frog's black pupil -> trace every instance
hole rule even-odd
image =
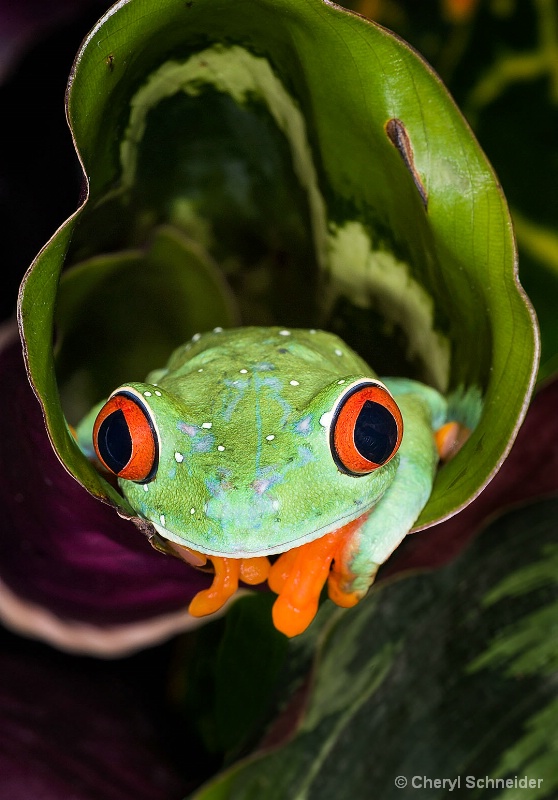
[[[97,442],[99,452],[107,467],[117,475],[128,464],[132,455],[132,440],[128,425],[123,411],[118,409],[107,416],[101,424],[98,431]]]
[[[398,434],[397,423],[390,411],[381,404],[368,400],[363,404],[356,421],[354,431],[354,441],[356,449],[366,459],[376,464],[381,465],[389,459],[393,452],[397,442]]]

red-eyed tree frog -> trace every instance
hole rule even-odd
[[[408,379],[378,379],[368,365],[335,335],[317,330],[248,327],[197,334],[173,353],[166,367],[151,373],[144,383],[133,382],[116,389],[102,406],[93,410],[78,428],[78,439],[86,453],[93,446],[101,465],[116,476],[122,492],[139,516],[150,522],[172,551],[197,567],[212,561],[215,576],[210,588],[195,595],[189,611],[197,617],[215,612],[237,591],[239,580],[252,585],[266,581],[278,597],[272,610],[275,626],[290,637],[304,631],[316,614],[322,588],[327,580],[329,597],[340,606],[353,606],[366,594],[379,568],[407,534],[430,496],[439,455],[434,431],[446,431],[446,399],[434,389]]]

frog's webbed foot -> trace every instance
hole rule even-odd
[[[272,613],[275,627],[290,637],[300,634],[307,628],[317,613],[321,591],[327,580],[329,596],[338,605],[348,607],[355,605],[362,597],[352,590],[352,584],[355,577],[348,568],[348,553],[352,550],[355,534],[366,519],[362,517],[314,541],[291,550],[281,555],[271,568],[268,580],[270,588],[278,594]]]
[[[221,609],[230,598],[236,593],[240,581],[250,585],[254,585],[265,582],[268,577],[270,567],[270,563],[267,557],[238,558],[211,556],[206,556],[183,546],[175,545],[173,549],[185,561],[199,567],[208,560],[212,562],[214,570],[213,582],[210,587],[197,593],[192,600],[189,607],[189,612],[192,616],[199,617],[209,615]]]
[[[332,533],[305,545],[293,549],[280,556],[271,569],[268,581],[270,588],[279,595],[273,606],[272,614],[275,627],[288,636],[294,636],[304,631],[316,615],[321,591],[327,579],[337,543],[337,535]]]
[[[271,567],[268,557],[239,558],[207,556],[180,545],[173,545],[172,549],[180,558],[196,567],[202,567],[208,560],[212,562],[214,573],[213,581],[210,587],[197,593],[190,603],[189,612],[196,617],[206,616],[220,610],[236,592],[240,581],[250,585],[254,585],[268,581],[270,589],[279,595],[273,607],[273,620],[276,628],[291,637],[303,632],[313,620],[317,612],[322,589],[327,581],[329,596],[339,606],[350,607],[356,604],[366,592],[374,577],[368,579],[365,587],[354,588],[358,582],[348,566],[358,545],[358,532],[368,518],[366,514],[345,526],[314,541],[283,553]]]

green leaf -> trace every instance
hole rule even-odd
[[[230,608],[225,618],[205,626],[184,641],[185,649],[175,661],[175,693],[180,697],[179,706],[189,728],[210,753],[224,755],[229,760],[253,743],[270,711],[279,683],[279,675],[284,669],[289,643],[286,637],[269,624],[271,606],[275,599],[271,594],[257,593],[239,599]]]
[[[219,265],[234,293],[244,325],[275,323],[332,329],[358,350],[380,374],[405,374],[425,380],[453,396],[455,414],[467,418],[482,396],[482,414],[472,437],[455,459],[440,470],[431,499],[417,524],[423,527],[455,512],[479,492],[503,460],[527,406],[538,354],[533,312],[516,279],[514,246],[508,210],[489,165],[440,81],[410,47],[384,29],[322,0],[191,0],[130,0],[111,9],[88,36],[77,57],[68,92],[68,117],[88,181],[88,199],[39,254],[22,285],[19,312],[30,377],[42,404],[53,445],[72,473],[92,491],[129,510],[77,451],[63,418],[51,344],[60,269],[106,254],[146,247],[154,227],[169,223],[200,244]],[[64,368],[64,385],[78,384],[80,346],[75,341],[71,371]],[[89,375],[105,375],[99,363],[83,366]],[[154,293],[154,316],[161,311]]]
[[[234,302],[222,275],[203,250],[175,228],[164,226],[154,230],[146,249],[126,251],[94,257],[73,267],[62,275],[57,299],[55,325],[60,334],[56,352],[57,372],[68,416],[75,425],[98,402],[108,396],[115,387],[131,380],[143,380],[148,372],[165,363],[176,342],[188,339],[196,331],[234,324],[236,317]]]
[[[193,795],[197,800],[235,799],[259,796],[269,798],[311,798],[370,797],[370,786],[384,800],[402,797],[394,779],[402,775],[410,787],[428,789],[428,798],[450,797],[449,787],[424,781],[460,778],[461,790],[470,789],[473,798],[554,798],[558,789],[558,713],[556,635],[558,628],[558,542],[555,537],[558,500],[552,499],[510,513],[496,521],[455,564],[433,573],[381,584],[352,612],[339,611],[316,657],[319,667],[296,736],[280,749],[240,762]],[[525,777],[536,782],[525,788],[515,783]],[[492,786],[486,779],[504,781]]]
[[[527,2],[444,2],[439,4],[439,13],[425,14],[422,6],[412,0],[395,0],[391,3],[370,3],[365,0],[349,0],[345,5],[363,13],[375,13],[377,20],[408,40],[431,61],[455,96],[495,168],[511,206],[519,253],[520,277],[535,307],[541,331],[541,362],[538,379],[542,381],[558,371],[558,319],[556,313],[556,298],[558,294],[558,229],[556,211],[558,204],[558,161],[556,157],[555,131],[558,124],[558,9],[555,0],[531,0]]]
[[[227,616],[225,634],[219,645],[216,669],[216,684],[214,698],[216,716],[222,748],[227,752],[234,751],[246,743],[247,738],[262,721],[267,710],[287,653],[288,639],[269,624],[272,604],[275,598],[270,595],[257,595],[242,599],[233,605]]]

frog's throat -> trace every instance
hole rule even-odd
[[[313,541],[335,531],[353,521],[367,514],[378,503],[381,498],[376,498],[374,502],[361,505],[353,511],[340,516],[327,525],[317,528],[306,535],[300,536],[271,547],[262,546],[254,549],[243,549],[239,547],[232,550],[213,548],[188,538],[187,535],[180,535],[168,530],[160,524],[149,520],[160,536],[169,541],[207,555],[234,558],[250,558],[258,556],[268,556],[282,553]]]

